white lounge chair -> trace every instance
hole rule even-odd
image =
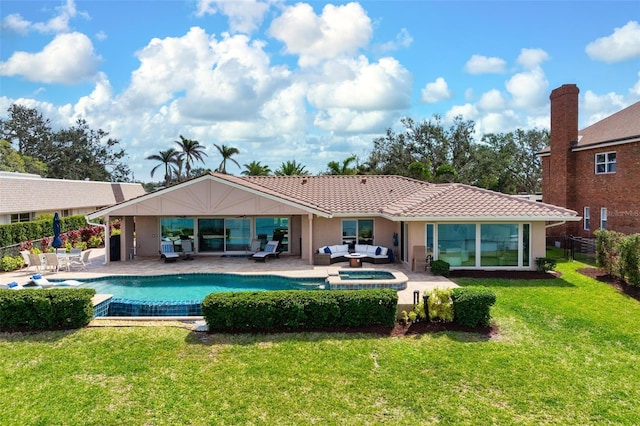
[[[87,250],[83,252],[81,251],[79,252],[77,257],[74,257],[70,258],[70,262],[69,267],[72,268],[77,267],[82,270],[85,270],[87,265],[91,263],[89,259],[90,254],[92,250]]]
[[[179,257],[178,253],[174,252],[174,245],[172,241],[161,241],[161,253],[160,251],[161,259],[165,259],[165,262],[175,262]]]
[[[272,240],[267,243],[263,251],[260,251],[252,255],[251,258],[257,261],[265,261],[269,257],[279,257],[279,253],[278,248],[279,242]]]
[[[37,274],[30,277],[31,281],[39,287],[47,289],[47,288],[62,287],[79,287],[82,283],[78,281],[74,280],[68,280],[57,282],[51,282],[47,279],[38,274]]]

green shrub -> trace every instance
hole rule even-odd
[[[622,278],[622,275],[620,271],[620,247],[621,241],[624,237],[624,234],[618,232],[599,229],[594,232],[596,238],[596,261],[597,265],[606,270],[608,274],[617,277]]]
[[[17,270],[22,268],[24,264],[24,260],[23,260],[22,256],[4,256],[0,263],[0,269],[6,272]]]
[[[395,322],[397,307],[397,293],[391,289],[353,290],[329,290],[307,291],[289,290],[262,292],[213,293],[206,296],[202,304],[202,312],[210,330],[226,330],[237,331],[287,329],[311,329],[327,327],[353,327],[369,325],[379,325],[392,326]]]
[[[73,329],[82,327],[88,324],[93,316],[93,305],[91,299],[95,294],[95,290],[86,288],[56,288],[47,290],[39,289],[9,290],[0,290],[0,330],[10,331],[27,330]]]
[[[492,291],[486,288],[466,287],[453,289],[452,297],[454,314],[454,322],[469,327],[488,327],[490,324],[490,307],[495,304],[496,296]]]
[[[556,268],[557,263],[556,259],[545,257],[540,257],[535,259],[536,263],[538,272],[545,272],[552,271]]]
[[[450,265],[448,262],[441,260],[435,260],[431,262],[431,271],[434,275],[438,275],[447,277],[449,274],[450,269]]]
[[[619,266],[621,277],[627,280],[628,283],[635,286],[640,286],[640,234],[633,234],[625,237],[620,240],[620,261]]]
[[[434,321],[439,320],[445,322],[449,322],[453,321],[454,315],[452,297],[451,299],[452,289],[445,289],[435,288],[425,295],[425,301],[427,308],[427,313],[430,321]]]

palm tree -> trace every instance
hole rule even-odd
[[[155,154],[151,155],[146,158],[148,160],[155,160],[161,163],[157,165],[151,170],[151,178],[154,174],[159,167],[164,166],[165,170],[165,186],[169,186],[171,180],[172,172],[176,170],[178,166],[179,161],[180,153],[173,148],[171,148],[165,151],[160,151],[159,154]]]
[[[235,159],[231,158],[234,154],[239,154],[239,150],[234,147],[228,147],[224,144],[220,146],[216,144],[213,145],[218,149],[221,156],[222,156],[222,160],[216,171],[220,173],[226,174],[226,164],[227,160],[231,160],[233,162],[239,167],[240,167],[239,163]]]
[[[282,164],[279,169],[275,170],[275,175],[280,176],[309,175],[304,165],[296,162],[296,160],[291,161],[287,161]]]
[[[203,156],[207,156],[206,152],[202,151],[206,148],[195,140],[186,139],[181,135],[179,135],[180,139],[179,141],[175,141],[181,149],[182,158],[184,158],[185,164],[186,179],[190,179],[191,164],[196,161],[200,161],[204,164]]]
[[[244,164],[245,170],[241,173],[246,176],[268,176],[271,172],[269,166],[260,164],[260,161],[253,161],[248,164]]]
[[[349,167],[352,162],[356,161],[356,157],[357,156],[353,155],[343,160],[342,164],[340,164],[336,161],[332,161],[327,164],[328,170],[327,174],[334,175],[352,175],[356,174],[357,170],[356,168]]]

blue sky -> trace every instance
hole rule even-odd
[[[372,141],[388,128],[400,130],[399,120],[407,115],[419,121],[439,114],[447,124],[457,115],[475,122],[477,141],[485,133],[549,127],[549,91],[566,83],[576,83],[580,89],[580,119],[582,128],[640,100],[640,3],[636,1],[431,1],[297,2],[245,0],[124,1],[1,1],[0,118],[14,102],[39,109],[55,128],[72,126],[78,118],[85,118],[92,128],[102,128],[123,144],[136,180],[151,181],[149,173],[155,164],[144,157],[175,146],[180,134],[207,146],[206,167],[216,168],[220,161],[213,144],[236,146],[241,152],[236,158],[241,165],[257,160],[275,170],[284,161],[296,159],[314,174],[326,170],[327,163],[354,154],[365,160],[373,146]],[[241,169],[231,164],[227,172],[240,175]]]

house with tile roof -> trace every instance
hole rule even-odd
[[[434,184],[398,176],[276,176],[240,177],[216,173],[211,173],[87,214],[88,220],[121,218],[121,259],[126,259],[134,249],[133,231],[135,222],[135,249],[137,256],[158,256],[161,241],[172,240],[179,246],[181,239],[191,239],[197,255],[245,255],[252,239],[270,240],[275,238],[282,241],[283,255],[297,256],[313,264],[314,254],[320,247],[339,244],[367,244],[387,247],[394,251],[396,261],[411,265],[414,246],[427,246],[435,258],[448,261],[453,268],[478,269],[535,269],[535,258],[545,256],[545,227],[579,219],[576,212],[567,209],[461,184]]]
[[[31,221],[40,215],[58,213],[63,216],[87,214],[97,209],[131,199],[146,194],[144,189],[140,183],[121,183],[69,180],[43,178],[37,175],[8,172],[0,172],[0,224]]]
[[[577,211],[583,220],[548,229],[550,236],[564,236],[569,235],[590,238],[596,229],[607,229],[629,234],[640,232],[640,101],[581,130],[578,129],[578,86],[568,83],[551,92],[551,123],[550,146],[539,153],[542,161],[542,190],[544,202]]]

